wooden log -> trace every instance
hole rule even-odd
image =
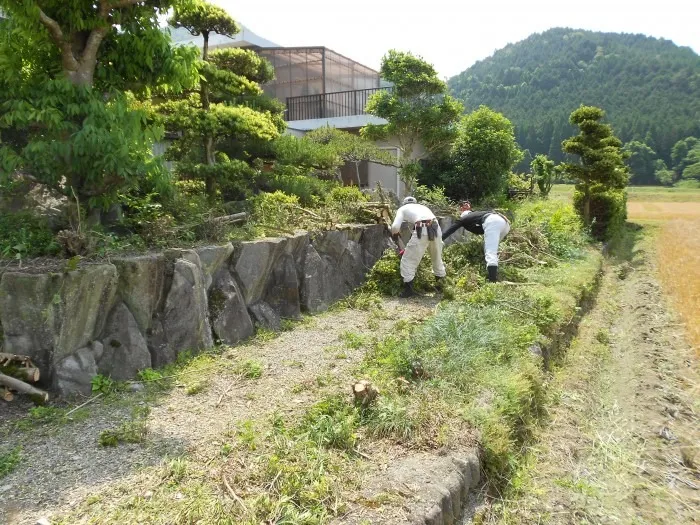
[[[49,396],[47,392],[36,388],[20,380],[4,374],[0,373],[0,385],[4,386],[17,392],[26,394],[39,401],[44,402],[48,401]]]
[[[229,223],[242,222],[248,219],[248,215],[245,211],[240,213],[238,213],[224,216],[216,217],[209,219],[204,222],[219,223]]]
[[[13,365],[0,365],[0,373],[25,381],[34,383],[39,381],[40,377],[40,370],[35,367],[28,367]]]
[[[12,392],[8,389],[6,387],[2,387],[1,389],[0,387],[0,396],[4,401],[9,402],[13,400],[14,396]]]

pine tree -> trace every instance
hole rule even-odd
[[[579,163],[568,163],[564,165],[566,172],[577,181],[576,189],[583,194],[583,217],[586,224],[590,226],[592,217],[590,207],[592,192],[603,192],[610,189],[621,190],[627,186],[629,178],[629,171],[624,162],[626,156],[622,150],[622,142],[614,135],[610,126],[601,122],[605,114],[602,109],[592,106],[581,106],[571,114],[570,119],[571,124],[579,127],[580,131],[578,135],[563,141],[562,148],[565,153],[579,156]]]

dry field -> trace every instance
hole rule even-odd
[[[630,188],[628,203],[628,220],[657,226],[656,249],[659,276],[664,288],[671,298],[675,309],[684,322],[689,341],[694,347],[696,355],[700,355],[700,190],[689,190],[673,193],[673,189],[655,188]]]
[[[676,310],[684,322],[689,341],[694,346],[696,355],[700,355],[700,189],[649,187],[629,187],[628,192],[628,220],[647,226],[656,233],[656,253],[660,279]],[[552,198],[570,199],[573,192],[573,185],[555,185],[552,192]]]

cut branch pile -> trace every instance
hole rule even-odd
[[[29,357],[0,352],[0,397],[7,402],[14,400],[14,392],[29,395],[31,399],[37,403],[45,403],[49,397],[48,393],[33,386],[27,383],[36,383],[40,378],[40,372],[38,367],[36,367]]]

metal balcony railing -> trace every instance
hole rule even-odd
[[[285,120],[290,121],[350,116],[366,114],[365,107],[370,96],[380,91],[387,90],[392,88],[371,88],[367,89],[292,97],[287,98],[286,105]]]

